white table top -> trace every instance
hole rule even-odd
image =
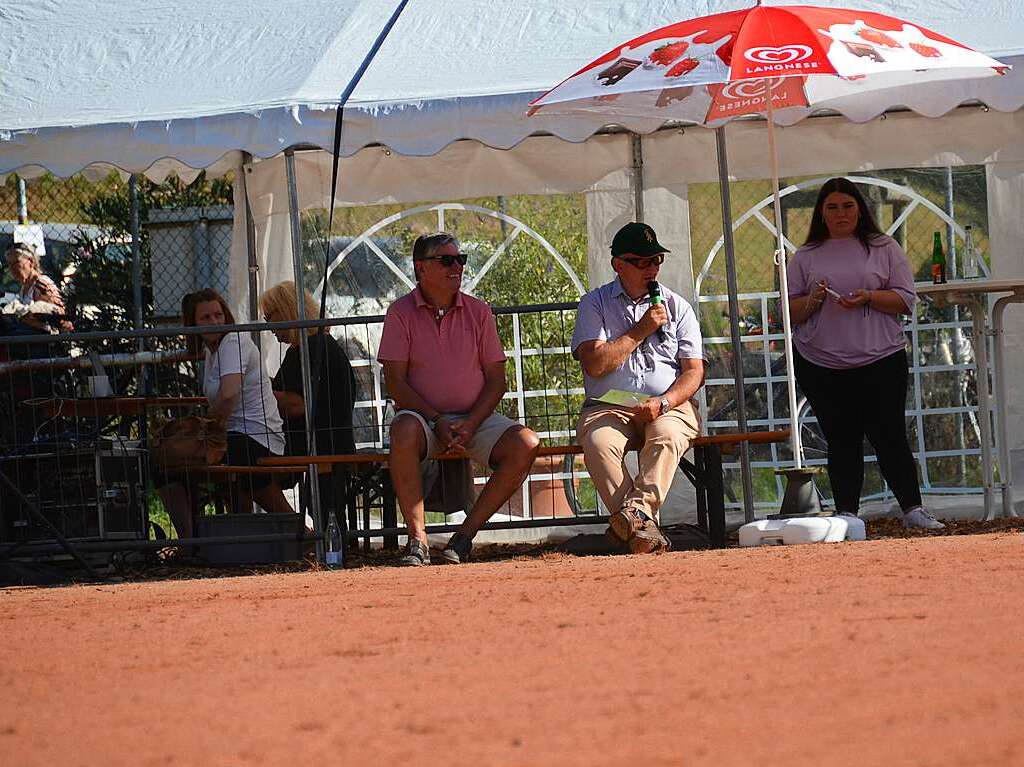
[[[919,296],[949,297],[955,295],[963,295],[991,293],[1024,293],[1024,278],[1019,279],[966,279],[954,280],[941,284],[921,284],[915,285],[915,290]]]

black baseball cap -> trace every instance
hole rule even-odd
[[[615,235],[611,245],[611,253],[612,257],[630,253],[642,257],[652,256],[671,252],[659,243],[652,227],[644,223],[632,222],[622,227]]]

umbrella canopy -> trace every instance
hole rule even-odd
[[[892,107],[911,102],[906,96],[911,90],[932,87],[969,89],[978,79],[1006,74],[1008,66],[922,26],[879,13],[819,6],[762,6],[756,6],[675,23],[636,37],[601,56],[531,103],[530,114],[603,114],[607,116],[656,117],[716,126],[738,117],[762,115],[767,119],[768,152],[774,200],[776,251],[785,342],[792,451],[796,468],[802,467],[786,271],[786,244],[782,227],[774,123],[791,124],[812,113],[830,111],[872,117]]]
[[[640,36],[614,48],[532,102],[533,114],[596,114],[673,119],[714,126],[736,117],[766,113],[771,106],[778,124],[791,124],[814,112],[836,111],[856,120],[869,119],[892,107],[911,102],[906,96],[923,88],[971,87],[967,82],[1007,72],[1007,66],[927,28],[878,13],[812,6],[760,6],[674,23]]]

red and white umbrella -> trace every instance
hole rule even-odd
[[[915,94],[940,83],[943,90],[953,89],[961,102],[971,99],[970,81],[1005,73],[1009,67],[952,39],[916,24],[874,12],[812,6],[764,6],[759,2],[755,7],[678,22],[637,37],[601,56],[531,103],[530,114],[600,114],[608,116],[652,117],[717,127],[734,118],[762,116],[767,119],[769,160],[775,200],[775,223],[787,365],[792,446],[797,467],[801,466],[787,290],[785,254],[778,189],[778,168],[773,125],[788,125],[814,113],[840,113],[860,122],[895,106],[909,106],[932,117],[948,110],[948,93],[940,108],[917,107]]]
[[[771,108],[778,124],[790,124],[815,111],[838,111],[864,120],[900,103],[908,92],[930,83],[974,79],[1002,74],[1007,66],[960,43],[918,25],[878,13],[827,7],[758,5],[751,8],[679,22],[639,36],[591,62],[531,104],[531,113],[557,114],[570,113],[657,117],[714,126],[738,116],[764,114]],[[765,99],[766,88],[772,91],[771,103]]]

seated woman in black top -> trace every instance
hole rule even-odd
[[[315,436],[317,455],[352,453],[355,449],[352,422],[352,416],[355,399],[355,378],[347,356],[326,328],[309,328],[310,375],[320,375],[315,390]],[[308,455],[299,341],[302,330],[293,328],[273,331],[276,339],[289,345],[280,369],[270,382],[285,424],[286,452],[291,455]],[[285,281],[267,290],[260,298],[260,308],[267,322],[285,322],[298,320],[297,298],[294,281]],[[316,318],[320,312],[309,292],[303,291],[306,318]]]

